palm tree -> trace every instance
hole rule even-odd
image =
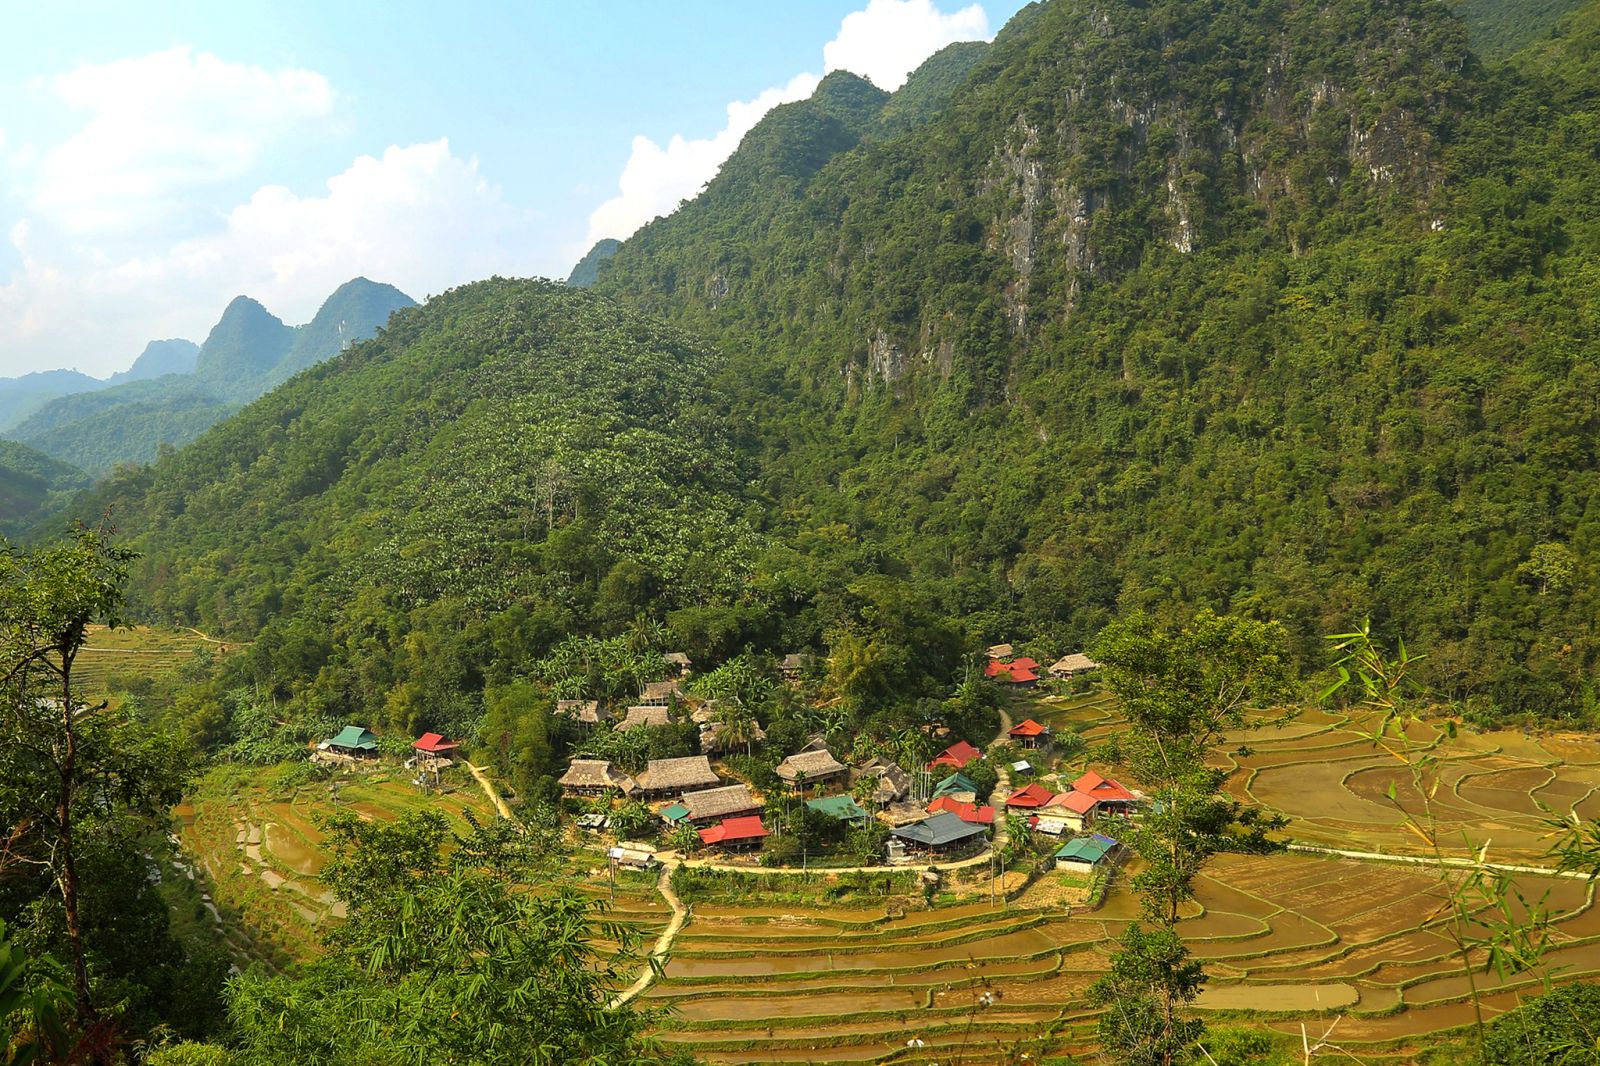
[[[754,713],[737,697],[729,697],[718,702],[714,720],[716,724],[719,746],[744,744],[748,755],[752,754],[756,723]]]

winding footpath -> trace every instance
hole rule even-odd
[[[659,891],[672,910],[673,915],[666,928],[657,939],[639,976],[631,986],[613,998],[608,1005],[613,1010],[626,1004],[646,990],[655,980],[659,967],[664,967],[675,938],[687,920],[688,910],[672,886],[671,879],[678,866],[678,862],[669,860],[663,863],[657,887]]]
[[[502,818],[509,820],[513,817],[512,813],[481,767],[472,764],[468,762],[463,762],[481,786],[485,794]]]

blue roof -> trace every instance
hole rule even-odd
[[[1119,842],[1113,838],[1099,833],[1091,834],[1090,839],[1103,845],[1108,851],[1113,850],[1119,846]]]
[[[837,819],[847,821],[868,818],[868,813],[858,805],[852,796],[846,794],[811,799],[806,801],[807,807]]]

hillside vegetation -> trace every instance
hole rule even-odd
[[[1366,615],[1435,649],[1426,667],[1440,692],[1488,712],[1577,715],[1590,711],[1597,521],[1595,458],[1596,187],[1600,121],[1582,40],[1562,39],[1513,72],[1480,64],[1461,25],[1438,3],[1181,0],[1107,7],[1059,0],[1025,9],[993,43],[937,118],[914,135],[844,148],[835,117],[779,108],[762,121],[701,197],[631,238],[601,270],[598,289],[712,336],[732,358],[726,381],[759,414],[767,477],[794,534],[841,526],[904,559],[939,612],[970,619],[991,637],[1042,631],[1071,646],[1129,607],[1180,611],[1203,604],[1284,619],[1314,664],[1321,636]]]

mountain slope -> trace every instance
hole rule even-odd
[[[83,472],[15,442],[0,439],[0,536],[17,536],[32,525],[51,507],[64,501],[63,497],[87,487],[90,481]]]
[[[74,505],[77,515],[110,510],[141,552],[138,588],[148,611],[237,633],[256,633],[270,621],[279,633],[311,626],[345,667],[358,668],[360,612],[458,611],[477,617],[515,604],[548,620],[592,610],[596,599],[625,605],[638,595],[681,606],[739,594],[758,535],[742,500],[746,475],[727,436],[734,420],[708,390],[715,358],[681,333],[579,290],[551,283],[494,280],[458,289],[394,316],[385,332],[300,375],[151,467],[122,473]],[[348,698],[382,703],[386,683]]]
[[[25,420],[35,411],[56,397],[99,388],[103,382],[78,372],[70,370],[50,370],[0,380],[0,433]]]
[[[1454,8],[1469,30],[1474,48],[1488,59],[1506,59],[1516,52],[1546,36],[1566,16],[1584,6],[1586,0],[1455,0]]]
[[[147,380],[173,374],[188,374],[194,371],[200,348],[191,341],[180,339],[170,339],[150,342],[128,370],[113,374],[106,381],[107,386],[132,381]]]
[[[1063,646],[1085,641],[1116,610],[1212,605],[1282,617],[1310,662],[1322,658],[1321,638],[1370,613],[1381,628],[1433,649],[1427,668],[1440,691],[1485,712],[1587,715],[1599,647],[1587,621],[1600,607],[1590,576],[1600,564],[1600,481],[1595,472],[1597,274],[1593,98],[1556,90],[1551,72],[1489,72],[1468,52],[1463,26],[1426,0],[1361,0],[1333,7],[1308,0],[1159,0],[1147,4],[1056,1],[1027,8],[990,46],[937,118],[914,134],[839,151],[803,181],[726,182],[771,158],[770,131],[758,127],[701,197],[623,243],[596,288],[714,336],[734,361],[727,379],[766,430],[767,484],[801,531],[840,523],[900,555],[944,612],[968,617],[994,637],[1044,630]],[[794,143],[828,132],[819,118]]]
[[[584,288],[592,286],[597,278],[601,265],[612,256],[620,245],[620,241],[610,238],[599,240],[573,267],[566,282],[571,287]]]
[[[242,296],[232,301],[200,349],[185,342],[155,342],[119,383],[48,401],[10,430],[9,436],[94,474],[103,474],[119,464],[151,462],[163,445],[182,445],[243,405],[294,374],[377,332],[395,310],[415,304],[395,287],[357,278],[341,286],[325,301],[310,324],[290,328],[255,301]],[[144,377],[158,368],[186,363],[192,371]]]

